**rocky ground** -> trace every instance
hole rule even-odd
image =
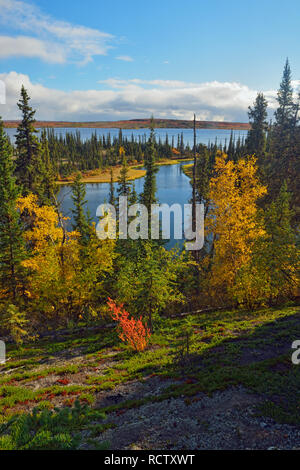
[[[111,450],[128,450],[265,449],[300,449],[300,415],[299,410],[300,366],[293,365],[291,359],[291,343],[300,337],[300,307],[292,307],[281,310],[266,310],[255,313],[210,313],[205,316],[194,316],[194,340],[192,352],[181,363],[174,359],[176,350],[173,339],[181,329],[182,320],[169,320],[164,330],[153,336],[151,345],[143,352],[138,354],[121,345],[113,328],[70,335],[52,339],[46,338],[20,349],[9,346],[7,364],[0,366],[0,424],[21,413],[31,413],[34,408],[52,410],[73,407],[78,401],[92,411],[91,416],[78,430],[82,438],[80,448],[88,449],[106,442]]]
[[[101,435],[101,441],[105,440],[110,441],[110,449],[155,450],[180,450],[245,449],[295,449],[300,450],[300,427],[278,424],[269,418],[256,416],[256,406],[263,398],[246,390],[242,387],[237,387],[220,392],[216,392],[210,397],[202,393],[188,400],[184,397],[168,399],[162,402],[146,404],[138,408],[121,410],[109,414],[105,422],[115,425]],[[136,382],[120,387],[110,395],[106,395],[102,402],[106,404],[118,403],[123,400],[136,399],[155,393],[160,394],[170,382],[159,384],[159,379],[155,378],[145,383]]]

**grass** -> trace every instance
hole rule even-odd
[[[192,179],[193,175],[193,164],[186,164],[188,165],[183,165],[182,169],[184,174],[190,178]]]
[[[82,183],[109,183],[111,179],[110,169],[100,170],[102,169],[95,169],[97,170],[92,170],[88,172],[82,172]],[[136,179],[144,177],[146,173],[146,171],[139,168],[135,167],[129,167],[128,172],[128,180],[132,181]],[[59,185],[73,184],[75,178],[74,174],[62,179],[58,180],[57,183]],[[117,166],[113,167],[113,179],[115,183],[120,176],[121,166]]]
[[[107,412],[138,407],[149,402],[162,401],[172,397],[184,397],[190,401],[200,392],[210,395],[217,391],[241,385],[250,391],[257,393],[264,401],[257,406],[257,414],[272,417],[276,422],[300,425],[299,393],[300,387],[300,367],[292,364],[291,359],[292,352],[291,345],[293,341],[300,338],[300,307],[293,306],[274,309],[264,309],[256,312],[238,311],[217,312],[191,316],[190,321],[193,332],[190,341],[190,354],[181,356],[181,360],[174,360],[183,344],[182,338],[186,319],[163,319],[160,323],[160,329],[153,334],[149,348],[144,353],[135,353],[120,342],[115,331],[106,329],[94,334],[89,333],[65,337],[55,342],[44,339],[37,343],[29,344],[20,349],[8,344],[8,362],[0,368],[0,400],[1,422],[5,423],[13,417],[32,412],[33,409],[52,411],[58,407],[62,409],[73,407],[76,401],[93,409],[97,406],[98,398],[122,384],[137,380],[143,382],[154,376],[161,380],[172,378],[172,385],[166,387],[160,395],[141,397],[135,400],[124,401],[99,410]]]

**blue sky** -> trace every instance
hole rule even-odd
[[[40,119],[90,120],[147,117],[153,112],[156,117],[189,118],[195,110],[200,119],[247,120],[247,109],[258,91],[265,91],[271,110],[275,108],[275,98],[286,56],[290,60],[296,89],[300,76],[299,46],[300,32],[299,26],[300,8],[299,0],[224,1],[220,0],[154,0],[150,2],[133,0],[122,1],[84,0],[34,0],[30,1],[0,0],[0,78],[6,83],[7,95],[6,104],[0,105],[0,113],[6,118],[17,118],[15,102],[22,82],[28,88]]]

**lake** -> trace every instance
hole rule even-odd
[[[160,166],[157,175],[157,195],[158,203],[165,203],[169,205],[177,203],[183,206],[191,201],[192,191],[189,178],[183,173],[182,167],[185,162],[180,164]],[[97,207],[108,199],[109,189],[109,183],[102,183],[100,184],[86,184],[86,198],[91,215],[94,221],[97,222],[96,213]],[[229,141],[231,131],[227,130],[211,130],[197,129],[197,143],[207,144],[210,142],[224,143]],[[112,137],[119,135],[119,129],[72,128],[55,128],[54,131],[56,135],[65,135],[66,132],[73,133],[79,130],[83,140],[90,138],[93,133],[100,135],[106,135],[110,133]],[[183,133],[184,143],[193,146],[193,129],[155,129],[156,138],[164,140],[167,133],[170,144],[174,136],[175,146],[177,142],[177,136]],[[71,210],[73,206],[70,186],[62,186],[58,196],[61,206],[62,213],[71,219]],[[127,130],[121,130],[124,137],[131,138],[132,133],[136,140],[140,136],[147,139],[150,133],[149,129]],[[172,248],[177,242],[182,247],[182,240],[178,241],[173,236],[174,221],[171,217],[171,240],[166,245],[167,248]],[[144,177],[134,181],[135,187],[138,194],[142,193],[144,182]],[[234,131],[233,133],[236,139],[240,136],[241,138],[247,136],[247,131]],[[16,129],[5,129],[9,136],[13,139]],[[68,225],[71,227],[71,220]],[[117,184],[115,184],[115,189],[117,188]]]
[[[189,178],[182,172],[182,167],[186,162],[180,164],[159,166],[157,177],[157,199],[160,204],[165,203],[169,205],[177,203],[183,206],[191,201],[192,191]],[[108,199],[109,189],[109,183],[102,183],[100,184],[86,184],[86,198],[90,212],[94,221],[97,222],[96,213],[97,207]],[[207,144],[216,140],[225,144],[225,140],[229,141],[231,131],[225,130],[207,130],[197,129],[197,143]],[[193,129],[156,129],[155,132],[157,140],[160,136],[163,141],[168,133],[169,143],[174,135],[176,145],[178,134],[183,133],[184,143],[193,146]],[[94,132],[98,135],[107,135],[109,132],[112,136],[118,136],[119,129],[92,129],[88,128],[80,129],[60,129],[56,128],[54,133],[65,135],[66,132],[75,132],[79,130],[83,139],[89,139]],[[71,211],[73,204],[71,197],[71,190],[69,186],[64,186],[60,189],[59,198],[63,214],[71,218]],[[141,136],[148,138],[150,133],[149,129],[141,129],[137,130],[122,130],[124,137],[131,138],[132,133],[137,140]],[[171,248],[178,243],[182,247],[182,240],[175,240],[173,234],[174,220],[172,215],[171,220],[171,239],[166,245],[167,248]],[[144,177],[134,181],[136,191],[139,194],[143,191]],[[247,135],[247,131],[234,131],[235,138],[242,137]],[[115,189],[117,189],[117,184],[115,184]]]
[[[111,137],[118,137],[119,133],[119,129],[115,128],[108,129],[90,128],[53,128],[55,135],[64,135],[67,133],[71,133],[75,134],[78,130],[80,132],[82,140],[88,140],[95,132],[97,136],[105,135],[106,136],[110,133]],[[207,145],[210,142],[214,143],[217,139],[217,143],[225,143],[225,141],[229,142],[231,131],[229,130],[215,129],[196,129],[197,139],[197,143],[202,143]],[[162,129],[155,129],[155,134],[158,141],[159,137],[164,142],[167,133],[171,145],[173,136],[175,145],[177,144],[177,136],[183,134],[184,143],[193,146],[193,129],[173,129],[166,128]],[[148,139],[150,133],[150,129],[122,129],[123,136],[129,138],[133,135],[137,141],[139,137]],[[235,138],[241,137],[246,137],[248,131],[241,130],[237,131],[233,131]],[[16,130],[17,129],[5,129],[6,132],[13,142]]]

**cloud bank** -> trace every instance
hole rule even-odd
[[[12,72],[0,74],[0,78],[6,84],[6,105],[0,105],[0,114],[5,119],[18,119],[20,115],[16,104],[19,98],[22,83],[27,88],[32,99],[31,103],[37,110],[37,118],[41,120],[66,120],[75,121],[114,120],[140,118],[147,118],[153,114],[156,118],[191,119],[195,111],[199,120],[239,121],[246,122],[248,106],[253,104],[257,91],[239,83],[219,82],[193,83],[169,80],[142,80],[138,79],[122,80],[114,78],[99,82],[99,89],[87,90],[76,90],[68,92],[46,87],[38,83],[33,83],[28,75]],[[272,90],[264,92],[271,110],[276,109],[276,91]]]

